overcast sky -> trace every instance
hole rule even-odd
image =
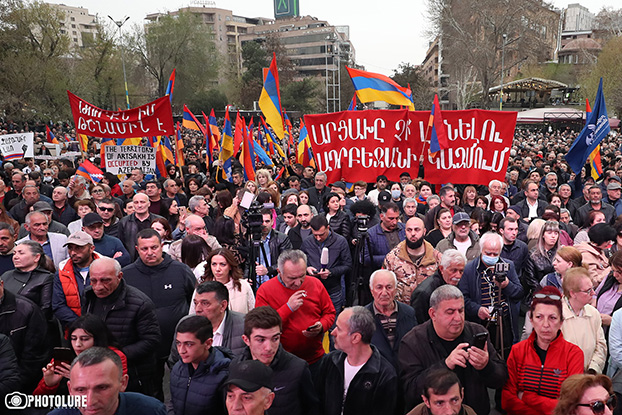
[[[342,0],[300,0],[300,14],[313,16],[326,21],[333,25],[349,25],[351,40],[356,50],[357,63],[365,66],[368,71],[377,72],[389,75],[402,62],[420,64],[424,59],[428,44],[425,32],[429,27],[426,16],[426,0],[388,0],[380,1],[360,0],[356,3]],[[60,3],[88,8],[89,13],[105,17],[109,15],[118,20],[125,16],[130,16],[129,22],[142,24],[142,20],[149,13],[169,11],[190,5],[198,5],[185,0],[64,0],[47,0],[52,3]],[[232,10],[234,14],[249,17],[273,17],[273,0],[216,0],[215,5],[219,8]],[[616,6],[614,0],[592,0],[581,4],[588,7],[592,13],[597,13],[604,6]],[[555,7],[562,8],[577,0],[551,0]]]

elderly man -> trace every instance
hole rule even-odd
[[[399,207],[394,202],[389,202],[382,205],[380,209],[380,223],[370,227],[368,231],[369,239],[369,249],[365,249],[364,256],[364,262],[366,266],[370,266],[375,270],[381,268],[386,255],[402,241],[406,238],[405,225],[398,221],[400,213]]]
[[[60,263],[64,260],[68,258],[68,253],[65,244],[68,237],[62,234],[48,232],[49,226],[49,220],[48,216],[41,212],[32,211],[26,215],[25,224],[25,229],[29,234],[16,242],[19,243],[25,240],[32,240],[38,242],[42,247],[46,255],[53,260],[54,264],[58,268]]]
[[[524,291],[516,273],[514,264],[500,257],[503,246],[503,240],[501,236],[495,233],[490,232],[483,235],[480,239],[481,256],[466,265],[463,277],[457,285],[464,294],[466,317],[469,321],[487,325],[493,339],[501,338],[499,319],[503,318],[503,333],[504,356],[508,356],[512,344],[520,340],[518,323],[519,319],[520,304]],[[505,263],[509,268],[506,275],[495,273],[495,267],[496,263]]]
[[[375,328],[374,318],[369,310],[360,306],[346,308],[339,316],[336,325],[331,334],[334,338],[336,350],[325,356],[320,363],[315,382],[323,415],[356,415],[361,414],[378,415],[391,414],[395,412],[398,399],[398,378],[394,368],[371,343]]]
[[[204,239],[205,241],[212,250],[221,248],[221,246],[217,239],[213,236],[208,234],[204,220],[198,215],[193,214],[186,217],[184,223],[186,231],[186,236],[191,235],[197,235]],[[168,253],[174,260],[181,261],[181,248],[182,240],[177,240],[170,245]]]
[[[282,330],[282,321],[277,311],[270,307],[264,306],[255,308],[247,313],[244,319],[244,330],[243,339],[246,345],[242,353],[233,360],[232,365],[243,361],[254,360],[259,361],[272,369],[273,373],[275,396],[270,412],[271,415],[289,415],[318,414],[318,401],[307,362],[284,350],[280,341]]]
[[[508,375],[506,366],[498,356],[491,341],[487,340],[483,350],[472,346],[476,334],[485,333],[486,329],[478,324],[465,321],[465,306],[463,294],[456,286],[445,284],[435,290],[430,297],[430,320],[413,328],[402,340],[399,351],[400,377],[406,404],[405,409],[409,411],[422,401],[423,389],[423,381],[427,370],[445,366],[456,373],[464,387],[464,402],[470,406],[479,414],[488,414],[490,410],[489,399],[487,388],[497,388],[504,384]]]
[[[44,213],[48,218],[48,232],[52,233],[56,233],[63,234],[68,237],[71,234],[65,225],[53,219],[52,208],[50,204],[44,201],[35,202],[31,209],[38,212]],[[22,224],[19,229],[18,238],[20,239],[26,237],[28,233],[25,228],[25,224]]]
[[[110,349],[102,347],[93,347],[83,352],[76,358],[71,367],[68,384],[70,395],[83,395],[87,403],[87,407],[77,408],[61,408],[51,411],[50,415],[85,415],[89,414],[144,415],[166,415],[167,411],[164,404],[153,398],[141,394],[124,392],[128,385],[128,375],[123,375],[123,367],[120,357]]]
[[[457,286],[463,274],[467,261],[466,257],[461,253],[454,249],[448,249],[443,253],[437,270],[432,276],[428,278],[413,291],[410,302],[415,311],[415,315],[419,324],[429,320],[430,295],[439,287],[446,284]]]
[[[155,390],[153,380],[156,348],[161,340],[161,336],[153,302],[142,292],[136,288],[126,284],[122,273],[120,264],[114,259],[102,257],[93,261],[90,268],[90,279],[91,285],[85,289],[84,294],[83,314],[93,314],[99,316],[104,321],[127,358],[128,371],[130,375],[128,390],[153,395]]]
[[[152,229],[146,229],[139,232],[137,236],[136,248],[139,258],[133,263],[123,268],[124,278],[128,285],[134,286],[150,297],[156,306],[156,313],[162,334],[162,339],[157,350],[156,381],[157,392],[156,397],[163,399],[162,380],[164,373],[164,365],[169,355],[176,325],[182,317],[187,316],[196,280],[192,271],[187,265],[174,260],[167,254],[163,252],[162,243],[160,235]]]
[[[281,336],[281,342],[286,350],[305,360],[311,365],[317,362],[324,354],[322,342],[322,336],[333,324],[335,320],[335,310],[329,295],[321,282],[316,278],[307,278],[307,259],[305,254],[298,250],[289,250],[282,253],[278,259],[278,278],[273,278],[260,286],[257,292],[256,301],[256,307],[268,305],[277,310],[283,321],[283,332]]]
[[[275,397],[273,382],[273,372],[269,367],[257,360],[247,360],[230,365],[229,377],[225,383],[226,399],[226,407],[229,415],[264,415],[271,406]]]
[[[66,227],[69,223],[78,219],[77,214],[73,207],[69,205],[68,200],[68,189],[62,186],[58,186],[53,189],[52,195],[53,205],[53,211],[52,215],[53,219],[65,225]]]
[[[605,216],[605,222],[612,225],[615,221],[616,217],[616,212],[614,207],[602,200],[602,192],[600,186],[596,185],[592,185],[589,189],[589,202],[577,209],[576,215],[573,215],[576,225],[585,227],[590,225],[587,222],[590,211],[601,211]]]
[[[548,200],[549,196],[553,194],[553,193],[557,193],[558,179],[557,173],[550,172],[545,175],[545,180],[544,185],[540,186],[539,192],[540,198]]]
[[[464,212],[458,212],[453,216],[452,223],[452,231],[449,236],[438,243],[436,247],[437,255],[437,261],[440,261],[440,256],[446,249],[456,249],[466,256],[468,261],[475,259],[479,255],[480,251],[478,243],[477,244],[478,238],[476,234],[470,230],[470,216]]]
[[[403,202],[402,209],[403,207],[402,222],[406,223],[410,219],[414,217],[418,217],[423,218],[417,214],[418,202],[414,197],[407,197]],[[411,186],[413,185],[408,185]]]
[[[212,231],[214,226],[214,222],[210,215],[210,207],[207,201],[204,196],[197,195],[190,198],[188,204],[188,208],[190,212],[202,218],[205,223],[206,228],[208,233]]]
[[[397,279],[395,273],[385,270],[376,270],[370,277],[369,285],[373,301],[365,307],[374,315],[376,328],[373,336],[371,342],[379,351],[383,357],[393,365],[396,370],[398,369],[398,352],[402,337],[412,329],[418,323],[413,308],[408,305],[396,300],[397,288]]]
[[[488,205],[490,206],[491,197],[494,196],[502,196],[504,199],[507,205],[509,205],[510,204],[509,199],[505,196],[503,194],[503,184],[501,181],[494,179],[489,182],[488,189],[489,193],[485,196],[488,201]]]
[[[90,195],[87,189],[88,185],[86,180],[83,176],[77,175],[73,175],[70,180],[68,187],[68,191],[69,205],[74,206],[76,201],[80,200],[89,199]]]
[[[139,193],[133,196],[134,213],[124,217],[119,222],[118,229],[118,233],[132,260],[135,260],[137,256],[136,245],[137,239],[137,235],[140,231],[151,228],[151,223],[154,219],[162,217],[149,212],[150,201],[148,195]]]
[[[17,203],[21,200],[22,195],[22,191],[26,183],[27,177],[24,173],[20,172],[15,172],[11,174],[11,185],[12,189],[6,192],[3,202],[7,209],[11,208]],[[15,198],[16,201],[12,203]]]
[[[327,180],[327,175],[322,172],[318,172],[315,176],[314,187],[308,188],[309,200],[308,205],[315,207],[318,213],[323,211],[323,200],[324,196],[330,192],[330,188],[326,186]]]
[[[421,283],[435,272],[437,267],[436,261],[434,257],[434,249],[430,243],[424,240],[426,232],[423,221],[417,217],[409,219],[406,223],[405,228],[406,239],[398,244],[396,247],[387,254],[384,261],[383,268],[394,272],[397,277],[397,300],[408,304],[412,293],[417,287]]]

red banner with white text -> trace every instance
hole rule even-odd
[[[145,105],[124,111],[109,111],[98,108],[68,91],[67,91],[77,134],[83,134],[94,137],[119,138],[130,138],[148,136],[167,136],[175,134],[169,96],[162,97]]]
[[[409,172],[412,177],[417,177],[420,163],[424,166],[426,180],[432,183],[477,184],[487,184],[494,179],[504,180],[518,113],[481,110],[443,111],[442,115],[448,133],[450,148],[439,152],[435,156],[429,155],[429,141],[424,140],[428,132],[429,111],[388,110],[368,110],[364,111],[346,111],[328,114],[306,115],[304,119],[308,132],[318,169],[327,173],[329,183],[340,180],[351,182],[359,181],[375,182],[377,176],[383,174],[393,181],[399,181],[400,172]]]

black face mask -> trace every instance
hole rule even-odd
[[[417,249],[421,247],[424,241],[424,238],[419,238],[419,239],[415,241],[411,241],[407,239],[405,240],[406,242],[407,247],[411,249]]]

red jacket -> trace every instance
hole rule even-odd
[[[514,345],[510,353],[507,363],[509,376],[502,393],[502,405],[509,415],[550,415],[557,404],[562,382],[571,375],[583,373],[583,351],[577,346],[564,340],[562,333],[551,343],[547,351],[544,366],[537,354],[534,346],[535,338],[535,330],[529,338]],[[522,392],[522,397],[517,396]]]
[[[256,307],[268,305],[275,309],[281,317],[283,322],[283,332],[281,336],[281,342],[285,350],[312,364],[319,360],[325,354],[322,343],[323,335],[319,335],[312,338],[306,338],[302,332],[318,321],[322,322],[323,332],[328,331],[335,321],[335,310],[331,300],[324,286],[317,278],[307,276],[299,289],[295,290],[288,289],[280,282],[278,277],[274,277],[260,286],[256,296]],[[303,305],[293,313],[287,304],[290,297],[300,290],[306,290],[307,295],[304,299]]]

